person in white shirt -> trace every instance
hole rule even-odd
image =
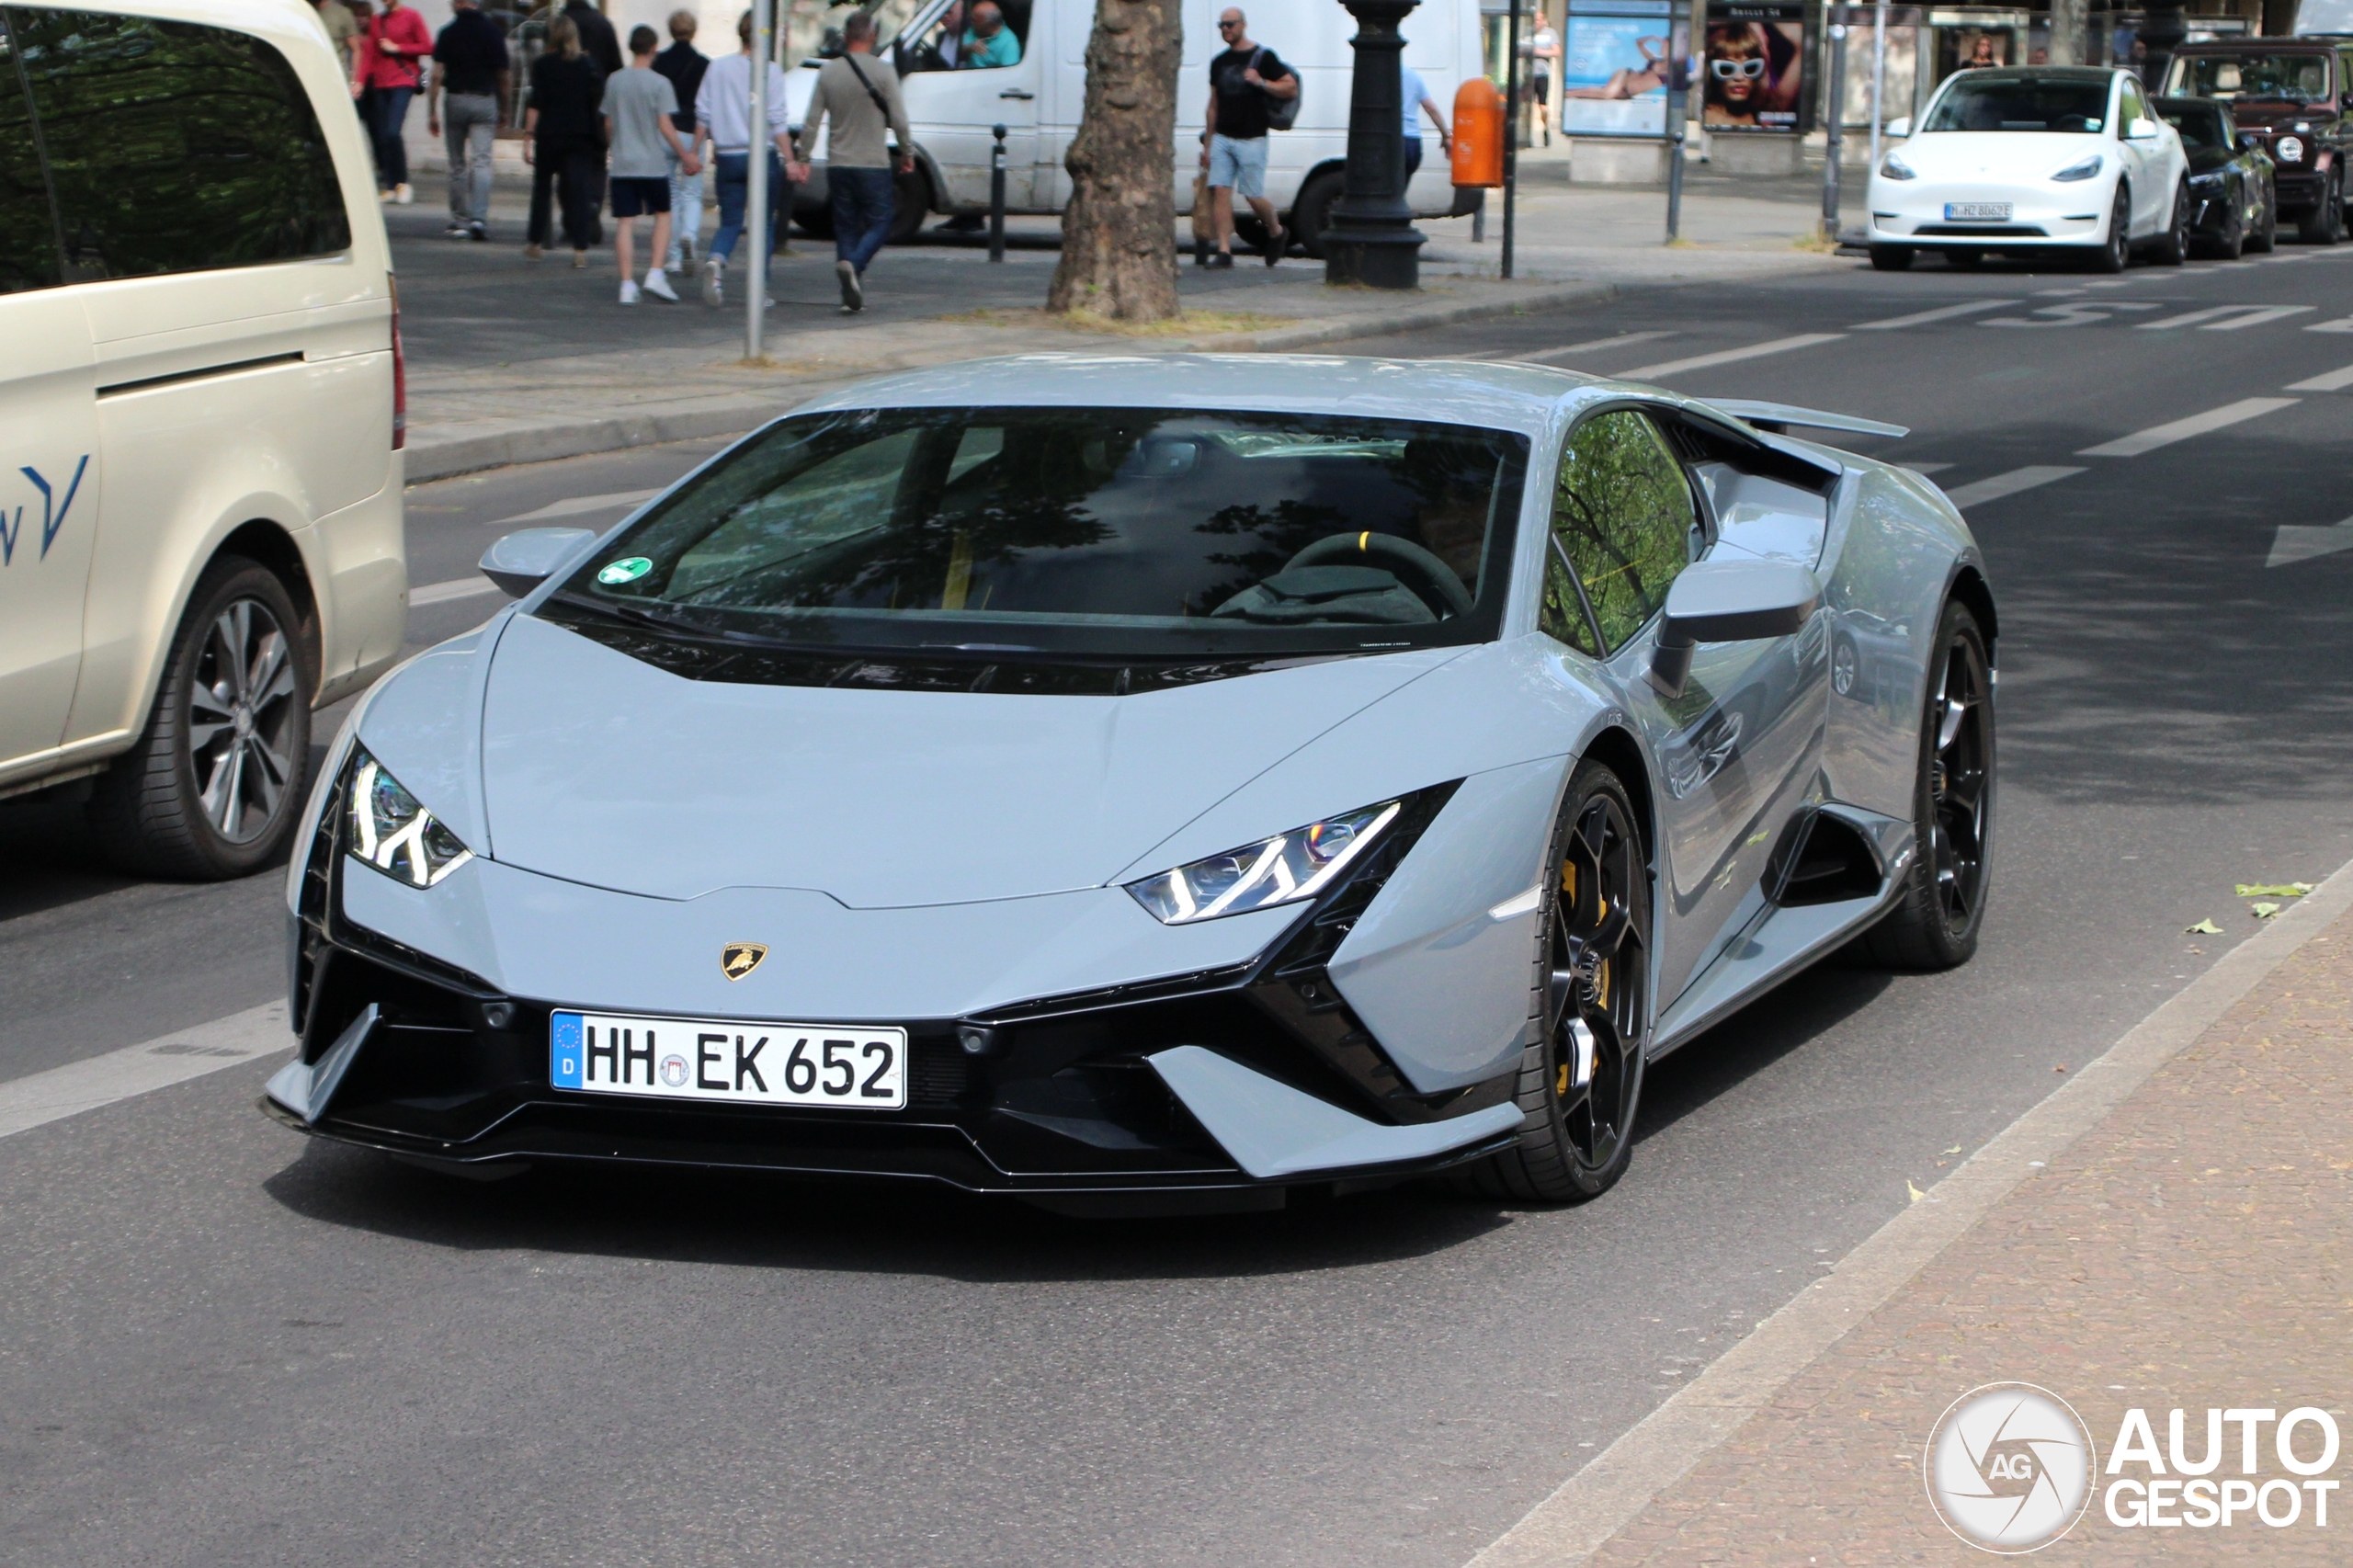
[[[1549,147],[1558,116],[1552,88],[1562,57],[1561,38],[1547,17],[1540,14],[1539,25],[1530,40],[1531,63],[1530,83],[1537,128],[1540,131],[1543,144]]]
[[[761,215],[747,216],[751,146],[754,139],[751,124],[752,16],[747,10],[738,22],[741,52],[710,62],[696,97],[696,157],[711,162],[721,216],[703,270],[702,296],[715,309],[723,302],[723,274],[748,222],[762,222]],[[772,256],[781,217],[791,209],[791,191],[783,161],[791,155],[791,137],[782,68],[769,62],[765,90],[767,138],[774,149],[769,153],[767,231]],[[754,280],[754,285],[765,288],[765,278]]]

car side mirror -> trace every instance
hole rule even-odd
[[[1670,587],[1658,632],[1650,679],[1668,697],[1680,695],[1689,672],[1693,651],[1699,643],[1756,641],[1790,636],[1801,631],[1821,606],[1821,587],[1812,570],[1786,561],[1726,558],[1699,561],[1685,570]]]
[[[2156,121],[2146,117],[2135,117],[2130,123],[2127,131],[2127,139],[2135,141],[2156,138],[2159,129]]]
[[[481,572],[510,597],[519,598],[536,589],[585,541],[596,537],[591,530],[565,527],[520,529],[494,542],[478,562]]]
[[[1912,132],[1912,121],[1909,116],[1898,118],[1887,123],[1882,130],[1887,137],[1897,139],[1906,139]]]
[[[2250,133],[2241,132],[2236,136],[2235,144],[2240,152],[2255,152],[2260,148],[2260,139]]]

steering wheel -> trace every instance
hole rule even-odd
[[[1327,564],[1370,564],[1389,570],[1438,616],[1468,614],[1474,607],[1472,595],[1452,569],[1427,549],[1405,539],[1377,532],[1364,531],[1331,535],[1302,549],[1287,562],[1283,570]]]

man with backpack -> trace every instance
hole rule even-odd
[[[1201,157],[1211,202],[1216,250],[1210,266],[1231,268],[1234,198],[1238,194],[1258,216],[1267,235],[1261,254],[1268,267],[1276,265],[1290,240],[1264,190],[1269,129],[1288,129],[1294,116],[1301,85],[1294,73],[1272,52],[1246,38],[1246,18],[1239,8],[1228,7],[1216,24],[1226,49],[1209,62],[1211,85]]]
[[[856,313],[863,309],[862,273],[891,233],[895,202],[893,169],[902,174],[913,172],[913,137],[894,68],[872,53],[877,28],[870,13],[859,10],[844,24],[845,52],[823,64],[804,117],[794,178],[806,181],[809,161],[822,127],[831,119],[827,153],[827,183],[837,251],[836,272],[844,313]],[[894,155],[886,141],[886,130],[896,134],[898,148]]]

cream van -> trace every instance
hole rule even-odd
[[[1008,210],[1024,213],[1058,214],[1071,199],[1071,180],[1063,163],[1084,109],[1086,53],[1096,10],[1094,0],[996,0],[1021,49],[1018,63],[979,69],[950,69],[940,44],[967,7],[959,0],[887,0],[876,8],[882,37],[901,74],[918,162],[915,173],[902,178],[894,240],[910,237],[927,213],[986,211],[995,124],[1006,125]],[[1340,194],[1353,73],[1353,17],[1334,0],[1245,0],[1249,37],[1297,71],[1303,95],[1293,129],[1270,133],[1266,193],[1310,256],[1318,256],[1330,206]],[[1450,123],[1454,93],[1464,77],[1480,74],[1479,12],[1474,0],[1427,0],[1405,17],[1404,63],[1417,70]],[[1209,86],[1207,62],[1222,48],[1213,20],[1227,0],[1182,0],[1183,51],[1172,168],[1178,214],[1189,213]],[[1476,206],[1477,191],[1456,192],[1432,126],[1424,119],[1425,158],[1405,196],[1416,217],[1460,215]],[[830,232],[821,173],[796,195],[795,218],[813,232]],[[813,88],[813,73],[794,71],[787,81],[794,123],[798,124]]]
[[[159,874],[217,879],[256,869],[281,850],[304,792],[312,709],[360,688],[395,658],[404,626],[403,389],[395,296],[368,149],[323,28],[301,0],[97,0],[70,6],[0,5],[0,796],[46,790],[83,796],[101,843],[124,866]]]

